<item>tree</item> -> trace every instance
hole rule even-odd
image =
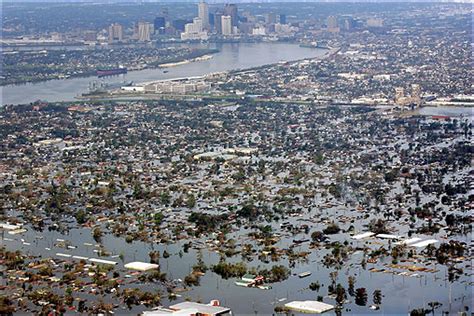
[[[319,291],[320,287],[320,285],[318,281],[310,283],[309,288],[310,289],[313,291]]]
[[[150,263],[157,264],[159,263],[160,253],[159,251],[150,251],[149,254],[150,259]]]
[[[155,226],[160,226],[164,217],[163,213],[161,212],[154,214],[154,220]]]
[[[425,310],[422,308],[418,308],[420,309],[415,309],[410,312],[410,316],[425,316],[426,314]]]
[[[442,306],[442,303],[438,302],[429,302],[428,305],[431,309],[432,316],[433,315],[435,315],[435,309],[436,309]]]
[[[336,271],[332,272],[330,272],[329,276],[331,280],[331,283],[328,288],[329,293],[331,294],[335,292],[337,278],[338,276],[338,272]]]
[[[446,225],[449,226],[453,226],[455,224],[456,220],[454,215],[452,214],[447,214],[445,218]]]
[[[373,292],[373,301],[375,305],[380,305],[382,301],[382,295],[381,290],[378,289]]]
[[[360,306],[365,306],[367,303],[368,295],[367,297],[367,292],[365,288],[357,288],[355,294],[355,303]]]
[[[188,194],[187,197],[186,202],[186,206],[189,208],[193,208],[196,204],[196,199],[194,195],[192,194]]]
[[[332,223],[328,225],[323,231],[324,234],[329,234],[327,235],[333,234],[337,234],[340,230],[339,226],[335,223]]]
[[[320,231],[315,231],[311,234],[311,238],[313,242],[320,242],[324,241],[325,238],[323,233]]]
[[[347,297],[346,292],[344,288],[341,284],[337,284],[336,291],[336,301],[340,307],[341,306],[342,306],[346,298]]]
[[[87,214],[84,210],[80,210],[76,213],[75,217],[78,224],[82,224],[86,223],[88,219]]]
[[[93,237],[96,242],[100,242],[101,240],[102,235],[103,237],[103,233],[100,227],[98,226],[93,229],[93,234],[92,232]]]
[[[11,299],[6,296],[0,296],[0,315],[14,315],[12,314],[16,311],[14,303]]]
[[[354,276],[349,276],[348,279],[348,292],[350,296],[354,296],[355,294],[354,288],[356,279],[355,278]]]
[[[387,229],[385,221],[381,219],[376,219],[378,220],[372,219],[369,224],[368,226],[370,231],[376,234],[388,233],[388,229]]]

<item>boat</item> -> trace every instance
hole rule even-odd
[[[307,277],[311,275],[312,273],[309,271],[308,271],[298,274],[298,277],[301,278]]]
[[[120,68],[106,69],[97,69],[96,73],[98,77],[110,76],[114,75],[123,74],[127,73],[127,68],[123,68],[119,67]]]

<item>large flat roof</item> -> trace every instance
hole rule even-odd
[[[292,310],[309,313],[321,313],[334,309],[334,306],[329,304],[324,303],[317,301],[308,300],[304,301],[293,301],[286,304],[284,306]]]
[[[198,303],[192,302],[183,302],[171,306],[168,308],[176,310],[193,309],[197,310],[200,313],[213,315],[214,314],[218,314],[228,312],[230,311],[230,309],[225,307],[219,306],[213,306],[205,304]]]

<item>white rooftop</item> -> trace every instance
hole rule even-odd
[[[394,243],[397,245],[408,245],[421,241],[422,239],[418,237],[415,237],[408,239]]]
[[[364,232],[366,233],[362,233],[357,235],[352,236],[352,240],[353,239],[357,240],[366,238],[371,237],[375,235],[375,233],[369,232]]]
[[[286,304],[284,306],[292,310],[309,313],[323,313],[330,310],[334,309],[334,306],[329,304],[324,303],[317,301],[308,300],[306,301],[293,301]]]
[[[431,244],[438,243],[438,240],[432,239],[427,239],[429,240],[425,240],[411,245],[411,246],[419,248],[424,247],[425,247]]]
[[[148,263],[144,262],[140,262],[136,261],[138,262],[131,262],[124,265],[125,268],[134,270],[143,271],[147,271],[157,269],[159,268],[159,265],[157,264]]]
[[[401,239],[401,236],[394,235],[390,234],[377,234],[376,237],[386,239]]]

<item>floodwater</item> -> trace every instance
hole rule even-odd
[[[359,266],[364,253],[360,252],[353,254],[340,270],[337,282],[347,288],[348,276],[356,276],[355,288],[362,287],[366,288],[368,296],[368,306],[359,306],[354,304],[354,299],[348,296],[349,301],[343,306],[355,314],[387,314],[406,315],[414,308],[428,307],[429,302],[439,302],[443,304],[440,310],[455,312],[463,309],[464,306],[471,306],[469,275],[463,275],[454,283],[447,282],[447,267],[431,261],[427,267],[439,270],[435,273],[419,273],[420,277],[412,277],[383,273],[369,272],[370,267],[385,268],[383,264],[391,264],[391,257],[383,258],[376,264],[367,264],[367,270]],[[234,284],[236,279],[225,280],[209,270],[201,279],[200,285],[183,294],[175,301],[170,303],[164,294],[162,304],[166,306],[188,298],[194,301],[208,302],[213,299],[219,299],[222,305],[230,307],[236,315],[270,315],[274,313],[274,307],[295,300],[314,300],[319,296],[324,296],[324,302],[335,305],[335,300],[327,296],[327,287],[330,283],[329,273],[334,271],[333,267],[327,268],[321,263],[322,259],[330,250],[322,249],[310,250],[307,242],[293,248],[296,251],[311,251],[307,261],[296,262],[295,266],[291,268],[292,274],[286,281],[271,284],[273,289],[267,290],[240,287]],[[188,253],[183,253],[183,244],[190,240],[186,240],[167,245],[135,241],[127,244],[123,238],[118,238],[108,234],[103,237],[102,244],[106,250],[111,252],[111,257],[102,257],[103,259],[117,261],[117,268],[125,274],[124,263],[135,261],[149,261],[148,253],[152,250],[167,251],[172,255],[168,258],[160,258],[161,271],[167,273],[168,280],[182,279],[192,271],[192,267],[197,261],[198,250],[190,248]],[[98,257],[94,246],[85,246],[84,243],[96,244],[89,228],[71,229],[67,234],[51,231],[36,232],[30,229],[26,233],[8,237],[14,240],[2,240],[6,248],[19,249],[26,253],[61,259],[55,253],[64,253],[89,257]],[[327,208],[320,204],[325,201],[320,197],[315,197],[315,207],[311,211],[300,216],[290,217],[283,219],[295,225],[308,224],[312,229],[320,230],[326,225],[318,221],[321,217],[337,218],[341,216],[358,216],[357,212],[338,202]],[[293,235],[283,232],[278,223],[272,222],[273,231],[282,233],[282,239],[275,245],[279,248],[287,248],[293,244],[293,240],[305,237],[304,233]],[[288,267],[289,263],[287,258],[265,264],[255,258],[252,262],[246,262],[247,267],[271,268],[271,266],[281,264]],[[380,311],[372,311],[368,308],[372,303],[372,292],[379,288],[384,295]],[[219,254],[205,248],[201,250],[204,262],[208,267],[219,262]],[[331,240],[343,241],[348,240],[355,248],[370,240],[352,241],[348,233],[341,233],[336,235],[331,235]],[[255,243],[250,238],[242,238],[248,231],[242,227],[239,231],[229,234],[228,238],[234,237],[237,243]],[[77,249],[64,249],[53,246],[58,238],[71,242]],[[399,235],[406,236],[408,225],[392,223],[397,229]],[[319,292],[308,289],[309,284],[318,281],[321,285]],[[143,306],[138,306],[129,311],[124,309],[121,313],[139,312],[147,309]],[[240,254],[226,259],[227,263],[242,261]],[[311,270],[312,276],[301,279],[296,274]],[[430,236],[419,235],[424,239],[433,238],[440,240],[443,232]],[[152,283],[143,288],[156,292],[157,286]],[[205,244],[206,238],[192,240],[194,244]],[[458,236],[457,239],[469,243],[469,236]],[[188,217],[185,210],[173,214]],[[354,223],[357,230],[361,231],[365,229]],[[22,245],[21,238],[32,244]],[[340,223],[340,227],[347,227],[349,223]],[[120,254],[124,256],[123,261],[115,256]],[[386,245],[387,241],[376,239]],[[419,267],[428,263],[418,263]]]

